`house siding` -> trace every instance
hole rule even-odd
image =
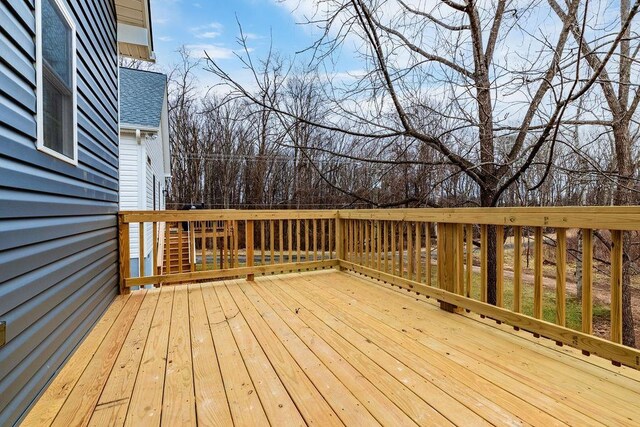
[[[112,0],[66,0],[77,30],[78,150],[78,166],[68,164],[36,150],[36,133],[35,6],[33,0],[8,0],[0,3],[0,319],[7,323],[7,344],[0,348],[0,425],[12,425],[18,422],[111,302],[117,292],[118,130],[116,18]]]

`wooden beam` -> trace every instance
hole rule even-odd
[[[125,286],[129,287],[147,285],[162,282],[167,284],[172,283],[192,282],[198,280],[203,280],[245,276],[249,274],[253,274],[280,273],[292,271],[302,271],[326,268],[332,268],[339,265],[339,260],[326,260],[324,261],[312,261],[248,267],[228,268],[226,269],[179,273],[168,275],[163,275],[147,276],[143,278],[130,278],[125,280]]]

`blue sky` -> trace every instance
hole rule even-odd
[[[233,74],[244,75],[241,65],[234,54],[240,47],[237,41],[239,34],[238,20],[241,24],[254,58],[261,58],[265,56],[272,41],[274,49],[287,56],[293,56],[295,52],[308,47],[314,40],[311,27],[298,24],[305,14],[305,5],[298,7],[298,0],[289,0],[282,2],[275,0],[151,0],[155,48],[158,66],[166,71],[179,59],[176,51],[183,45],[190,49],[194,56],[201,56],[205,49],[212,58],[218,60],[225,70]],[[206,88],[213,83],[213,78],[209,73],[197,72],[200,84]]]

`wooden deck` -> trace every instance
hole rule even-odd
[[[510,425],[637,425],[640,421],[640,372],[627,368],[617,368],[601,358],[583,356],[577,351],[476,317],[442,312],[433,301],[355,275],[329,270],[258,278],[253,284],[240,280],[138,291],[118,297],[30,412],[23,425],[97,426],[128,425],[319,425]]]

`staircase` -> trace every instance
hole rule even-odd
[[[166,251],[169,250],[169,265],[164,267],[165,271],[161,273],[172,272],[170,273],[187,272],[191,272],[191,267],[190,232],[187,230],[182,230],[180,242],[180,233],[178,229],[179,225],[175,224],[170,224],[169,239],[169,243],[165,242],[164,249],[164,255],[166,260]],[[182,260],[180,260],[180,252],[182,252]]]

